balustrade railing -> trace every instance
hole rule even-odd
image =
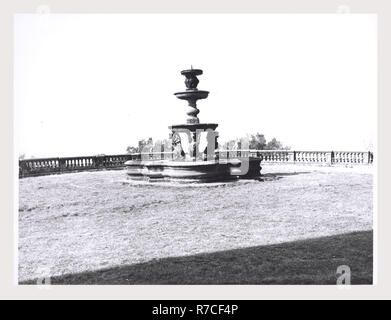
[[[152,161],[173,159],[173,152],[151,152],[149,153],[140,153],[117,155],[113,155],[78,157],[50,158],[39,158],[19,160],[19,177],[37,176],[40,175],[90,170],[113,169],[119,169],[124,167],[124,163],[129,160],[147,160]],[[321,164],[373,164],[373,152],[329,151],[301,151],[279,150],[262,150],[242,149],[240,150],[216,150],[215,154],[217,159],[228,159],[252,157],[261,157],[263,163],[298,163]]]
[[[236,158],[252,156],[262,157],[262,162],[271,163],[314,163],[335,164],[339,163],[346,164],[369,164],[373,163],[373,152],[339,151],[304,151],[270,150],[220,150],[216,152],[220,158]]]
[[[23,177],[58,173],[82,171],[88,170],[111,169],[122,168],[125,162],[132,159],[132,155],[128,154],[123,155],[112,155],[98,156],[76,157],[52,158],[39,158],[19,160],[19,177]]]

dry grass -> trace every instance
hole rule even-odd
[[[318,168],[294,166],[264,166],[263,172],[267,173],[265,182],[245,181],[230,183],[179,187],[172,184],[156,184],[152,185],[129,183],[123,171],[88,172],[20,179],[19,238],[19,281],[42,276],[39,270],[48,269],[51,276],[83,272],[124,265],[132,265],[162,258],[193,255],[273,244],[372,229],[372,175],[369,170]]]

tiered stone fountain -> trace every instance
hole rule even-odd
[[[216,131],[218,124],[214,123],[200,123],[198,116],[199,110],[197,107],[197,100],[208,98],[209,92],[197,89],[199,81],[197,77],[204,72],[199,69],[192,69],[184,70],[180,73],[186,77],[185,81],[186,89],[185,91],[175,93],[176,97],[188,101],[187,119],[185,124],[173,125],[169,127],[171,131],[170,135],[171,149],[169,153],[170,157],[164,157],[165,153],[158,159],[151,159],[150,155],[141,154],[141,159],[130,160],[126,162],[127,172],[130,177],[134,179],[145,179],[151,181],[174,180],[207,182],[232,180],[240,177],[251,178],[256,177],[260,175],[260,165],[261,159],[252,157],[249,162],[251,165],[246,167],[246,172],[240,169],[242,160],[238,159],[219,159],[218,155],[215,151],[218,147],[218,132]],[[200,150],[203,141],[204,149]]]
[[[176,135],[184,137],[183,141],[187,138],[189,146],[189,153],[185,152],[186,159],[195,161],[203,156],[199,152],[200,138],[206,131],[207,137],[206,139],[209,143],[209,160],[214,159],[214,149],[217,149],[217,141],[218,133],[215,131],[218,125],[214,123],[200,123],[198,116],[199,110],[197,107],[197,100],[208,98],[209,93],[208,91],[198,90],[197,88],[199,81],[197,76],[202,74],[204,72],[199,69],[192,69],[182,71],[181,74],[186,77],[185,83],[186,87],[186,91],[174,93],[178,99],[186,100],[188,102],[187,117],[186,124],[173,125],[168,128],[172,131],[171,136],[172,137]]]

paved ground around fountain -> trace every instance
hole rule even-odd
[[[49,274],[60,283],[284,283],[322,283],[333,283],[336,266],[350,263],[356,272],[356,283],[370,283],[372,279],[372,243],[373,181],[372,168],[364,166],[352,168],[339,167],[335,168],[291,165],[263,165],[264,181],[241,181],[234,183],[188,185],[135,183],[128,181],[123,171],[88,172],[19,179],[19,280],[23,281]]]

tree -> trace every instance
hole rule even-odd
[[[260,150],[264,150],[267,144],[264,135],[259,133],[254,134],[256,135],[251,135],[250,137],[249,144],[249,148],[251,149]]]
[[[138,153],[139,151],[138,152],[138,147],[130,146],[129,145],[126,149],[127,153]]]
[[[275,139],[277,138],[273,138],[272,140],[268,142],[265,149],[268,150],[282,150],[283,148],[283,146],[281,142],[277,140]]]
[[[138,153],[142,152],[145,147],[147,147],[147,146],[152,148],[153,146],[153,142],[152,138],[147,138],[149,139],[145,139],[139,140],[138,145],[137,147],[132,146],[128,146],[126,149],[127,153]]]
[[[279,141],[275,138],[268,142],[267,141],[264,135],[260,133],[254,134],[248,134],[244,137],[237,139],[231,140],[223,144],[225,149],[231,150],[238,149],[266,150],[288,150],[291,148],[284,145]]]

